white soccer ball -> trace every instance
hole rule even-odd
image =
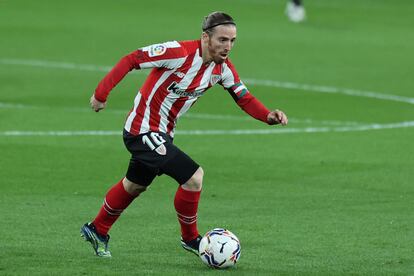
[[[241,249],[239,240],[233,233],[228,230],[221,228],[216,228],[206,233],[200,242],[199,249],[200,257],[203,262],[207,265],[214,268],[225,268],[233,266],[236,264],[240,256],[240,251]]]

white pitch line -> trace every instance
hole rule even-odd
[[[0,102],[0,108],[4,108],[4,109],[8,108],[15,109],[26,109],[31,108],[33,107],[25,105],[19,104],[14,104],[4,103]]]
[[[111,66],[102,66],[83,64],[78,64],[66,62],[43,61],[41,60],[30,60],[10,59],[0,59],[0,64],[9,65],[17,65],[30,66],[47,68],[62,69],[75,70],[86,71],[103,72],[107,72],[111,70]]]
[[[414,104],[414,98],[407,97],[389,94],[385,94],[371,91],[366,91],[353,89],[328,86],[294,83],[296,82],[289,82],[273,80],[263,80],[251,78],[245,78],[244,81],[249,84],[254,85],[295,90],[300,90],[305,91],[327,93],[342,94],[352,96],[364,97],[392,101]],[[4,58],[6,59],[0,59],[0,64],[9,65],[19,65],[40,67],[61,69],[78,70],[87,71],[108,72],[113,67],[109,66],[102,66],[86,64],[80,64],[65,62],[60,62],[36,60],[25,60]],[[134,72],[146,74],[149,72],[140,70]]]
[[[244,79],[245,82],[253,85],[257,85],[270,87],[283,88],[287,89],[308,91],[324,93],[338,94],[342,94],[352,96],[372,98],[376,99],[392,101],[401,102],[410,104],[414,104],[414,98],[407,97],[370,91],[365,91],[353,89],[328,86],[324,86],[307,84],[303,84],[291,82],[286,82],[270,80]]]
[[[183,118],[192,119],[208,120],[233,121],[244,121],[255,120],[248,116],[241,116],[218,114],[194,113],[190,112],[183,115]],[[347,121],[321,120],[321,121],[309,119],[310,118],[305,119],[289,118],[289,121],[292,123],[320,124],[325,125],[342,125],[340,126],[349,125],[356,125],[361,124],[357,122]],[[0,102],[0,108],[7,109],[36,109],[38,110],[48,108],[46,109],[51,109],[51,107],[33,106],[29,105],[15,104],[4,103]],[[63,107],[58,109],[71,112],[92,112],[91,108],[78,108],[70,107],[72,108]],[[127,114],[128,110],[114,109],[108,108],[103,112],[107,113],[120,114],[124,115]]]
[[[377,130],[390,129],[414,127],[414,121],[408,121],[406,122],[383,124],[373,124],[354,126],[332,127],[293,128],[284,128],[262,129],[246,129],[224,130],[186,130],[176,131],[176,135],[185,135],[189,136],[200,135],[261,135],[278,134],[301,133],[315,133],[338,132],[345,132],[362,131]],[[16,137],[29,136],[118,136],[122,135],[122,131],[1,131],[0,136],[12,136]]]
[[[193,113],[189,112],[182,116],[185,118],[192,119],[219,120],[236,121],[250,121],[254,120],[254,119],[248,116],[241,116],[229,115],[215,114]],[[323,120],[321,120],[321,121],[309,119],[304,119],[290,118],[289,116],[289,122],[294,123],[318,124],[329,125],[338,125],[342,126],[347,125],[356,125],[361,124],[357,122],[345,121]]]
[[[9,65],[17,65],[28,66],[57,69],[74,70],[82,71],[101,72],[105,72],[105,73],[109,72],[112,68],[111,66],[103,66],[87,64],[79,64],[67,62],[44,61],[40,60],[30,60],[8,59],[0,59],[0,64]],[[148,75],[147,71],[138,70],[134,70],[133,73],[144,74]]]

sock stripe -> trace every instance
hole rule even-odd
[[[191,221],[187,221],[182,219],[179,217],[178,216],[178,220],[185,224],[189,224],[187,225],[193,224],[197,222],[197,220],[195,219]]]
[[[176,212],[178,216],[188,219],[192,219],[197,217],[197,212],[195,215],[191,216],[186,216],[178,212]]]
[[[108,203],[105,197],[104,201],[104,205],[108,207],[108,208],[114,212],[121,212],[125,209],[116,209],[111,207]]]
[[[110,215],[114,216],[118,216],[123,212],[112,212],[106,208],[105,204],[103,207],[106,212]]]
[[[104,200],[103,207],[106,212],[110,215],[115,216],[120,216],[124,209],[117,209],[113,208],[107,203],[106,198]]]
[[[177,212],[177,216],[180,221],[186,224],[192,224],[196,222],[197,220],[197,214],[193,216],[185,216]]]

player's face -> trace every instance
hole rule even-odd
[[[208,48],[209,54],[211,58],[216,64],[220,64],[224,62],[227,58],[230,52],[234,45],[236,38],[236,26],[232,25],[220,25],[215,28],[212,34],[208,38]]]

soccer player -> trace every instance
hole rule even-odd
[[[152,68],[151,72],[135,97],[134,105],[125,122],[123,137],[125,145],[131,155],[129,166],[125,176],[107,192],[103,204],[94,220],[81,226],[81,234],[92,246],[97,256],[104,257],[112,256],[108,248],[109,235],[108,231],[128,205],[148,187],[157,175],[166,174],[177,181],[178,187],[175,195],[174,204],[181,230],[181,244],[183,248],[197,254],[200,237],[197,227],[197,212],[203,179],[203,169],[185,153],[173,144],[173,140],[176,122],[209,88],[216,84],[223,86],[241,108],[252,117],[270,125],[280,124],[285,126],[288,122],[287,116],[280,110],[269,111],[263,104],[252,95],[241,80],[235,68],[228,57],[236,39],[236,25],[231,16],[221,12],[213,12],[203,19],[201,39],[189,41],[172,41],[141,48],[123,57],[115,66],[100,82],[90,100],[91,108],[97,112],[105,108],[107,98],[110,92],[130,70]]]
[[[298,23],[304,21],[306,18],[306,13],[302,0],[289,0],[286,7],[286,14],[291,21],[294,22]]]

